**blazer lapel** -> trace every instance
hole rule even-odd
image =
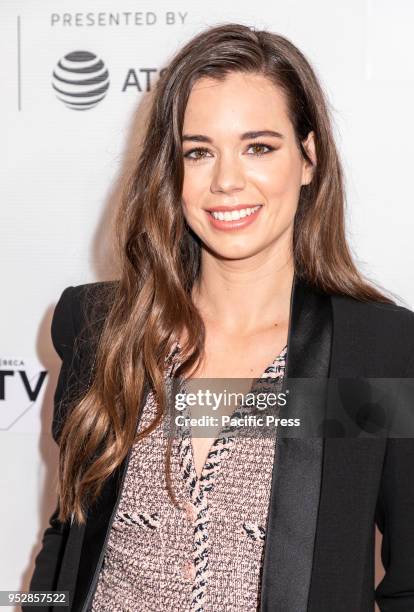
[[[277,433],[264,555],[261,597],[261,612],[306,612],[308,604],[320,491],[324,445],[324,437],[296,439],[284,437]],[[332,336],[332,309],[330,296],[319,291],[295,275],[292,286],[286,367],[283,388],[289,387],[289,379],[302,378],[327,378],[329,374]],[[280,411],[280,416],[299,417],[304,422],[309,411],[322,423],[325,412],[325,395],[318,394],[311,405],[303,393],[291,393],[285,406]]]

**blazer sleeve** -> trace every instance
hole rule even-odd
[[[59,444],[59,435],[65,418],[67,401],[70,396],[69,390],[74,388],[76,380],[77,357],[74,350],[74,346],[76,334],[72,312],[72,302],[73,286],[65,288],[55,308],[51,325],[51,335],[53,344],[62,361],[54,396],[54,406],[52,426],[52,435],[55,441]],[[42,546],[35,560],[35,567],[28,590],[55,590],[66,541],[66,537],[69,530],[69,524],[58,521],[59,502],[49,520],[49,524],[44,532],[42,540]],[[27,612],[36,609],[32,606],[27,608]],[[26,612],[24,605],[21,609]]]
[[[376,522],[383,536],[381,551],[381,558],[385,571],[385,575],[375,590],[375,598],[381,612],[403,612],[414,611],[414,438],[388,438],[379,494],[376,511]],[[406,370],[405,378],[414,378],[414,352]],[[414,396],[412,407],[414,411]]]

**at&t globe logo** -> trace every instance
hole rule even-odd
[[[94,107],[104,98],[109,87],[109,74],[104,62],[94,54],[88,51],[75,51],[69,53],[60,59],[53,72],[53,78],[52,85],[56,93],[57,98],[60,100],[68,107],[75,110],[86,110]]]

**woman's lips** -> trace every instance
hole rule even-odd
[[[206,211],[210,222],[216,229],[228,231],[229,230],[234,230],[241,229],[249,225],[255,221],[259,214],[263,206],[261,205],[257,210],[246,216],[242,218],[235,220],[222,220],[214,218],[210,212]]]

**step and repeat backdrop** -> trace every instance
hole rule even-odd
[[[335,134],[346,174],[348,237],[358,264],[367,276],[393,293],[400,304],[414,307],[414,250],[412,244],[414,206],[411,193],[413,128],[410,119],[414,100],[414,44],[411,34],[414,6],[409,0],[351,0],[344,2],[291,0],[283,2],[211,0],[207,3],[155,0],[148,2],[17,0],[0,3],[1,34],[0,163],[2,282],[0,356],[0,488],[2,501],[0,505],[0,590],[27,590],[42,535],[55,504],[58,451],[50,430],[53,407],[53,395],[60,364],[50,340],[50,322],[57,299],[66,286],[117,277],[111,236],[112,215],[118,203],[122,181],[136,155],[152,90],[169,57],[192,36],[208,26],[233,21],[278,32],[290,38],[310,59],[325,89],[332,110]],[[72,71],[80,67],[94,68],[88,75],[100,77],[99,96],[85,96],[85,87]],[[377,565],[377,582],[382,568]]]

